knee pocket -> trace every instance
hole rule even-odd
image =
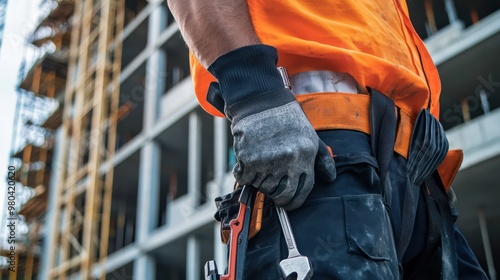
[[[312,201],[308,201],[302,208],[302,213],[291,213],[292,226],[297,225],[296,238],[301,253],[308,256],[312,262],[314,269],[314,279],[399,279],[399,270],[391,224],[381,196],[377,194],[363,194],[340,197],[326,197]]]

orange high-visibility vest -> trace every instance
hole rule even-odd
[[[373,88],[392,98],[401,112],[395,147],[395,151],[407,158],[413,122],[421,108],[428,108],[435,117],[439,119],[439,99],[441,88],[438,72],[423,42],[415,31],[409,18],[406,0],[345,0],[341,1],[321,0],[247,0],[251,19],[256,33],[262,43],[276,47],[279,55],[278,65],[285,67],[290,75],[301,72],[315,70],[328,70],[348,73],[354,77],[360,86]],[[314,120],[314,108],[305,108],[302,99],[308,99],[307,105],[344,106],[353,110],[362,106],[367,107],[369,103],[349,104],[356,100],[365,100],[364,96],[349,95],[345,103],[336,95],[311,94],[297,96],[314,128],[325,129],[332,127],[357,130],[369,133],[366,122],[368,118],[358,128],[348,113],[338,123],[321,125],[321,114]],[[209,113],[216,116],[224,116],[206,101],[209,84],[216,79],[190,54],[191,70],[196,95],[201,106]],[[461,150],[452,150],[438,169],[445,188],[449,188],[462,162],[463,154]],[[323,102],[329,99],[336,99],[335,104]],[[325,98],[316,102],[311,102],[315,98]]]
[[[351,74],[361,86],[373,88],[388,95],[395,101],[396,105],[410,115],[415,116],[421,108],[430,108],[432,114],[438,118],[439,108],[440,81],[438,73],[426,48],[410,22],[407,6],[404,0],[346,0],[342,1],[322,0],[247,0],[251,19],[256,32],[262,43],[277,47],[279,55],[278,65],[285,67],[290,75],[300,72],[312,70],[330,70],[336,72],[343,72]],[[215,81],[214,77],[191,55],[191,72],[197,97],[201,106],[212,115],[224,116],[206,101],[206,95],[210,82]]]

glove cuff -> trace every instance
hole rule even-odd
[[[231,114],[231,118],[235,115],[240,108],[248,107],[243,104],[249,101],[254,104],[258,101],[262,100],[266,103],[270,98],[278,102],[280,97],[284,99],[277,106],[290,102],[289,96],[291,93],[282,96],[284,86],[282,78],[279,72],[276,68],[278,57],[277,50],[271,46],[260,44],[239,48],[223,55],[218,58],[208,67],[208,71],[218,80],[220,87],[220,93],[224,100],[226,108],[226,113]],[[272,92],[272,97],[256,98],[257,95],[261,95],[267,92]]]
[[[250,115],[259,113],[269,109],[275,108],[292,102],[297,102],[293,94],[291,91],[283,87],[276,90],[266,92],[258,94],[251,96],[246,99],[229,106],[226,103],[225,113],[227,117],[233,124],[233,125],[237,123],[242,119]]]

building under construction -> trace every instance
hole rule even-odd
[[[188,51],[164,0],[57,0],[33,33],[30,43],[48,50],[28,70],[22,73],[20,92],[28,93],[41,110],[50,112],[37,123],[18,117],[19,126],[44,136],[36,141],[28,137],[31,133],[22,133],[20,138],[28,138],[19,149],[14,148],[13,157],[20,161],[17,177],[18,185],[32,189],[32,199],[22,205],[19,214],[30,228],[18,253],[18,269],[16,273],[1,272],[2,279],[160,279],[164,280],[201,279],[203,262],[215,258],[220,266],[225,263],[226,252],[220,241],[218,226],[213,219],[215,197],[231,190],[233,182],[229,169],[234,163],[231,134],[226,120],[209,116],[197,104],[189,75]],[[459,198],[460,217],[458,223],[484,267],[494,280],[496,268],[500,268],[500,239],[491,237],[500,236],[500,213],[494,199],[500,197],[500,147],[500,56],[500,4],[493,1],[420,0],[408,2],[415,28],[425,40],[442,77],[441,121],[447,131],[451,147],[464,149],[465,159],[454,186]],[[19,104],[18,116],[31,109],[22,108],[31,105]]]

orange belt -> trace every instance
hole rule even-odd
[[[365,94],[359,94],[332,92],[323,92],[319,93],[299,94],[295,96],[315,130],[345,129],[359,131],[370,135],[370,115],[369,111],[370,105],[370,96]],[[409,114],[396,107],[396,112],[398,121],[394,151],[407,159],[409,151],[411,136],[415,120],[411,118]]]
[[[370,135],[370,116],[369,111],[370,96],[365,94],[359,94],[332,92],[300,94],[295,96],[315,130],[345,129],[359,131]],[[413,128],[416,120],[396,106],[397,122],[398,120],[394,151],[406,159],[408,156]],[[463,159],[463,154],[462,150],[457,149],[455,150],[449,150],[445,159],[438,168],[438,173],[447,192],[450,187],[458,171]]]

